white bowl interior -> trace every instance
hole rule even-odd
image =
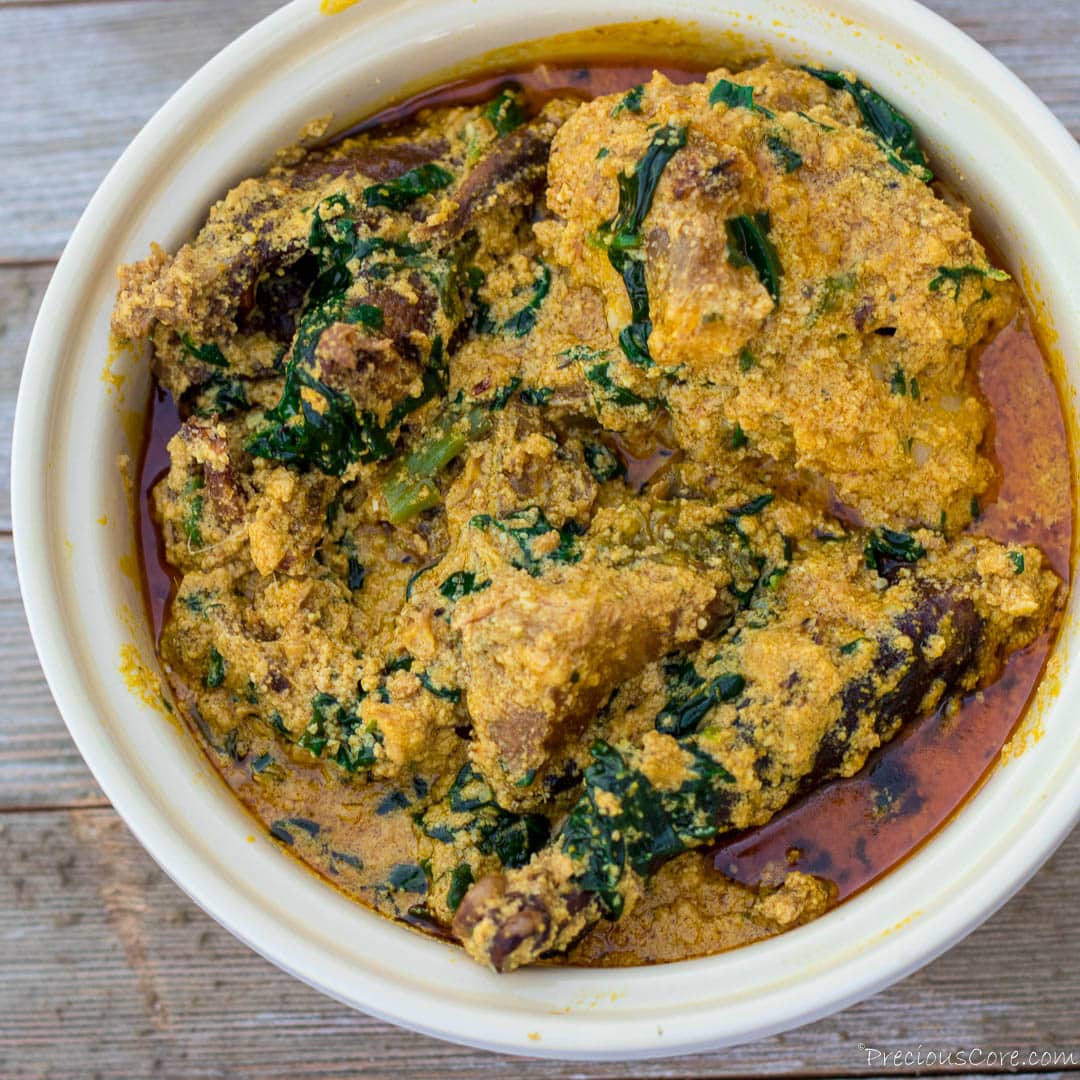
[[[256,171],[312,117],[332,112],[351,118],[399,87],[499,46],[598,24],[659,15],[695,20],[700,31],[736,31],[753,48],[856,70],[911,115],[939,170],[952,178],[975,208],[977,219],[1053,326],[1069,387],[1080,387],[1080,228],[1076,228],[1080,152],[1033,96],[971,42],[916,5],[842,1],[829,5],[740,0],[736,13],[722,0],[632,0],[600,6],[552,0],[531,4],[527,21],[517,0],[366,1],[331,19],[319,16],[317,0],[296,0],[209,64],[151,122],[107,179],[78,228],[41,310],[20,396],[12,470],[19,565],[32,628],[53,691],[82,752],[127,823],[178,883],[233,932],[278,964],[345,1002],[434,1035],[510,1052],[581,1058],[650,1057],[718,1046],[800,1024],[873,992],[930,959],[988,915],[1030,875],[1071,827],[1080,807],[1080,729],[1072,722],[1080,697],[1080,675],[1067,663],[1076,635],[1074,595],[1051,679],[1027,724],[1041,723],[1042,735],[995,773],[948,827],[882,882],[810,926],[738,952],[648,970],[533,970],[496,978],[448,947],[384,920],[345,899],[278,849],[238,804],[176,721],[131,692],[131,683],[152,687],[154,656],[137,581],[129,572],[135,545],[129,505],[115,462],[130,453],[150,384],[146,364],[123,354],[112,365],[123,385],[104,377],[115,266],[143,256],[152,240],[173,249],[197,227],[209,204],[237,180]]]

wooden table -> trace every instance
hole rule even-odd
[[[146,119],[201,62],[279,3],[270,0],[0,0],[0,441],[0,807],[0,1078],[305,1077],[571,1077],[850,1076],[880,1073],[859,1045],[889,1050],[1034,1048],[1073,1052],[1073,1069],[1080,1069],[1080,832],[1067,842],[1027,888],[981,929],[923,971],[861,1005],[801,1030],[733,1050],[625,1067],[525,1062],[462,1049],[409,1033],[347,1010],[273,968],[218,927],[165,878],[112,811],[70,741],[40,673],[23,615],[14,568],[7,489],[10,427],[23,355],[35,312],[67,235],[101,177]],[[968,31],[1022,76],[1077,135],[1080,130],[1080,0],[1042,0],[1030,10],[1021,0],[934,0],[930,5]],[[993,1063],[926,1072],[1000,1072]],[[1053,1063],[1033,1071],[1057,1074]]]

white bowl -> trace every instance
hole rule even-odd
[[[32,632],[50,686],[78,747],[117,810],[165,871],[213,917],[277,965],[345,1003],[431,1035],[491,1049],[563,1058],[622,1059],[686,1053],[752,1039],[808,1022],[874,993],[924,964],[973,929],[1019,888],[1065,837],[1080,813],[1080,673],[1067,662],[1078,641],[1075,594],[1052,668],[1019,739],[1024,743],[933,840],[880,882],[808,927],[727,955],[657,967],[615,970],[532,970],[496,977],[444,944],[419,936],[346,900],[264,838],[182,729],[155,704],[154,657],[133,564],[134,529],[115,459],[131,449],[150,382],[146,364],[123,355],[107,365],[108,323],[117,264],[143,256],[152,240],[174,248],[195,229],[211,203],[319,114],[353,117],[407,84],[497,47],[593,25],[657,16],[696,21],[698,32],[731,31],[743,45],[856,70],[911,115],[939,170],[955,181],[1058,340],[1071,411],[1080,382],[1080,149],[1029,90],[973,41],[919,5],[901,0],[832,0],[824,5],[773,0],[627,0],[598,5],[572,0],[537,0],[524,10],[519,0],[366,0],[331,19],[320,14],[318,0],[295,0],[226,49],[187,83],[146,126],[102,184],[72,236],[41,308],[27,358],[15,423],[12,489],[18,567]]]

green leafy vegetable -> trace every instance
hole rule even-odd
[[[456,911],[468,890],[474,882],[472,870],[468,863],[461,863],[453,870],[449,887],[447,893],[447,905],[452,912]]]
[[[212,689],[220,687],[224,681],[226,666],[224,658],[216,648],[211,646],[209,654],[205,683],[207,687]]]
[[[910,534],[886,528],[878,528],[871,531],[867,539],[864,550],[865,561],[867,568],[876,570],[880,574],[887,572],[894,565],[899,563],[912,564],[925,555],[925,549]]]
[[[482,591],[491,585],[491,579],[477,581],[476,575],[471,571],[462,570],[449,575],[445,581],[439,586],[439,591],[446,600],[453,603],[470,594]]]
[[[490,431],[491,422],[488,410],[479,405],[467,407],[459,402],[446,407],[443,412],[432,424],[420,445],[395,464],[383,482],[382,488],[389,512],[389,521],[400,525],[423,511],[439,504],[441,496],[435,480],[439,473],[464,450],[467,444]]]
[[[742,425],[737,420],[735,424],[735,429],[731,434],[731,450],[741,450],[749,441],[746,436],[746,432],[742,430]]]
[[[656,131],[645,153],[632,172],[619,174],[618,181],[619,202],[615,217],[601,225],[593,236],[593,241],[607,250],[609,261],[623,279],[631,307],[631,323],[620,332],[619,340],[622,350],[630,361],[643,367],[652,367],[654,362],[649,352],[648,341],[652,328],[643,257],[641,227],[651,207],[658,182],[671,157],[686,144],[686,128],[669,123]]]
[[[203,547],[203,539],[201,531],[201,519],[204,507],[204,497],[202,493],[205,483],[203,476],[193,476],[184,484],[183,493],[187,500],[181,522],[181,528],[190,546],[197,549]]]
[[[354,554],[348,555],[347,570],[347,582],[348,588],[352,591],[356,591],[362,588],[366,574],[365,568]]]
[[[438,842],[453,843],[457,835],[464,831],[481,854],[496,855],[504,867],[519,867],[525,865],[534,853],[546,845],[550,832],[550,825],[543,815],[512,813],[497,805],[492,790],[483,777],[469,762],[460,769],[444,803],[431,808],[417,819],[424,834]]]
[[[558,529],[549,523],[540,506],[531,506],[508,513],[497,519],[487,514],[476,515],[470,519],[469,526],[483,530],[493,529],[503,533],[517,545],[520,555],[512,561],[515,566],[525,570],[532,576],[540,576],[546,562],[569,564],[577,563],[582,558],[577,539],[585,530],[571,520]],[[538,556],[533,549],[534,540],[554,532],[558,534],[558,545],[551,551]]]
[[[356,712],[345,707],[333,695],[318,692],[312,700],[312,718],[296,745],[321,758],[329,743],[337,744],[330,758],[349,773],[374,765],[376,757],[375,746],[383,741],[374,723],[364,723]]]
[[[392,868],[387,879],[388,888],[393,891],[421,894],[425,894],[428,889],[428,879],[423,867],[414,863],[399,863]]]
[[[522,403],[530,406],[543,407],[550,403],[554,393],[553,388],[541,387],[536,388],[527,388],[521,391],[520,398]]]
[[[394,812],[405,809],[410,805],[408,797],[402,791],[395,789],[387,793],[378,803],[375,811],[377,816],[385,816]]]
[[[549,268],[541,261],[540,266],[540,274],[534,283],[532,295],[524,307],[504,322],[502,328],[515,336],[520,337],[527,335],[535,326],[539,309],[550,288],[551,276]]]
[[[385,425],[380,426],[374,414],[365,410],[359,417],[349,395],[329,387],[310,372],[322,332],[335,321],[353,322],[377,329],[382,323],[382,312],[371,304],[346,304],[346,294],[353,280],[349,264],[387,246],[381,239],[359,240],[347,199],[338,194],[325,200],[314,209],[308,247],[319,263],[319,272],[308,293],[299,321],[280,402],[263,415],[267,425],[253,434],[244,448],[253,455],[305,467],[314,467],[338,477],[356,460],[375,461],[390,457],[394,449],[390,435],[403,418],[443,390],[442,375],[433,361],[424,372],[421,393],[395,404]],[[339,209],[344,213],[326,221],[322,210]],[[432,362],[441,348],[438,338],[432,349]]]
[[[610,115],[614,117],[625,111],[639,113],[641,110],[644,92],[644,86],[640,84],[631,89],[613,108]]]
[[[197,345],[189,334],[185,333],[180,336],[181,348],[184,353],[206,364],[217,367],[228,367],[228,362],[219,347],[212,343]]]
[[[426,671],[420,674],[418,678],[422,686],[435,697],[448,701],[454,704],[458,703],[461,698],[461,690],[453,687],[444,687],[436,685]]]
[[[736,519],[747,516],[757,515],[774,501],[774,495],[770,493],[764,493],[732,509],[728,510],[728,514],[731,519]]]
[[[247,410],[250,406],[247,396],[244,383],[238,379],[230,378],[216,371],[199,389],[199,400],[210,402],[197,410],[197,416],[206,417],[215,415],[225,417]]]
[[[924,153],[918,144],[910,121],[884,98],[857,79],[851,79],[835,71],[805,67],[808,73],[826,83],[830,88],[847,92],[854,100],[865,124],[877,137],[890,162],[902,172],[910,172],[925,183],[931,181],[933,176]]]
[[[410,413],[439,393],[443,383],[431,369],[425,370],[420,394],[396,404],[386,424],[380,427],[373,414],[365,411],[359,419],[349,395],[328,386],[296,362],[288,366],[284,388],[279,404],[263,415],[270,424],[254,434],[244,448],[252,455],[291,464],[314,467],[330,475],[341,476],[352,463],[358,460],[374,461],[386,459],[394,452],[389,433]],[[302,393],[306,389],[321,397],[323,405],[319,409]]]
[[[785,173],[791,173],[799,169],[803,163],[803,157],[796,151],[780,136],[771,132],[765,139],[765,145],[779,165],[783,168]]]
[[[617,749],[599,739],[591,747],[593,762],[585,771],[585,791],[565,821],[560,834],[563,851],[583,866],[576,879],[582,889],[596,894],[608,917],[617,919],[623,908],[623,896],[618,887],[627,868],[644,877],[661,861],[711,840],[717,834],[720,811],[729,795],[726,785],[734,782],[730,774],[688,739],[679,744],[693,756],[692,774],[676,791],[662,791],[654,787],[643,773],[627,764]],[[611,797],[617,801],[618,811],[611,813]]]
[[[1025,557],[1023,552],[1017,551],[1010,551],[1008,554],[1009,561],[1013,564],[1016,575],[1024,573],[1025,569]]]
[[[222,604],[212,599],[217,595],[216,590],[203,591],[199,590],[193,590],[177,595],[177,601],[193,614],[198,614],[208,618],[209,611],[223,608]]]
[[[741,215],[728,219],[725,223],[727,238],[728,261],[737,266],[752,266],[775,303],[779,303],[782,268],[775,248],[769,239],[770,220],[767,211],[752,215]]]
[[[690,658],[681,653],[674,653],[665,658],[662,664],[667,686],[668,697],[666,703],[656,718],[655,725],[658,731],[679,738],[694,733],[705,716],[716,704],[733,700],[744,690],[745,680],[739,674],[725,673],[706,681],[698,672]]]
[[[618,478],[626,478],[626,467],[621,458],[605,445],[601,443],[586,443],[583,448],[583,454],[587,466],[598,483],[605,483]]]
[[[892,394],[900,396],[905,396],[907,392],[907,382],[905,374],[901,367],[898,364],[895,368],[890,380],[890,387]]]
[[[619,407],[634,407],[641,406],[649,410],[656,408],[659,403],[656,399],[645,399],[613,380],[609,372],[611,363],[607,361],[587,368],[585,372],[586,379],[604,395],[601,400]]]
[[[767,109],[754,103],[753,98],[754,90],[752,86],[735,83],[721,78],[711,90],[708,99],[710,105],[724,104],[729,108],[742,107],[759,113],[770,119],[774,118],[774,114]]]
[[[958,299],[963,282],[968,279],[979,279],[996,281],[1000,282],[1010,280],[1010,275],[1005,271],[988,266],[984,267],[969,264],[955,267],[938,266],[937,275],[929,282],[929,291],[937,292],[948,286],[952,287],[954,300]]]
[[[525,116],[522,106],[522,97],[520,87],[512,85],[505,88],[484,107],[483,114],[492,124],[499,136],[505,136],[525,122]]]
[[[444,188],[453,182],[453,175],[444,168],[434,163],[425,163],[407,171],[393,180],[369,186],[364,189],[363,194],[365,205],[369,207],[385,207],[395,211],[401,211],[417,199]]]

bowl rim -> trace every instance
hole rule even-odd
[[[290,940],[278,940],[274,915],[258,908],[236,882],[207,876],[185,836],[160,806],[148,803],[97,726],[96,714],[84,708],[83,678],[67,652],[69,628],[53,551],[43,540],[53,523],[43,492],[41,461],[53,433],[52,374],[67,297],[94,266],[93,251],[102,221],[114,217],[125,193],[137,187],[141,157],[152,156],[155,140],[211,103],[219,89],[264,61],[318,18],[313,0],[293,0],[231,43],[188,80],[147,123],[100,185],[68,242],[42,303],[29,346],[15,414],[11,472],[14,543],[19,580],[31,633],[45,676],[76,745],[119,815],[166,873],[211,916],[263,956],[324,993],[384,1019],[448,1040],[505,1052],[572,1059],[617,1060],[693,1052],[760,1037],[815,1020],[874,993],[933,959],[996,910],[1038,869],[1080,818],[1080,783],[1065,783],[1065,761],[1060,766],[1061,781],[1001,837],[1020,842],[1021,858],[1010,870],[1007,887],[979,888],[980,876],[992,867],[985,859],[952,884],[951,895],[926,917],[896,931],[892,946],[877,948],[877,966],[844,956],[773,992],[768,1016],[739,1015],[737,1035],[730,1035],[734,1023],[718,1024],[708,1001],[671,1024],[673,1037],[658,1041],[634,1016],[551,1017],[544,1022],[544,1043],[502,1034],[490,1009],[434,998],[427,992],[374,971],[343,990],[339,971],[312,969],[310,956]],[[894,25],[899,39],[916,34],[929,38],[993,98],[994,104],[1023,131],[1017,138],[1038,150],[1039,159],[1056,171],[1060,185],[1080,198],[1080,148],[1046,106],[1003,65],[954,26],[912,0],[896,0],[887,7],[873,0],[845,0],[835,5],[870,23]],[[869,898],[859,895],[835,911],[842,918],[866,907]],[[917,867],[909,863],[890,872],[888,880],[914,881]],[[843,988],[822,989],[838,964],[845,967]],[[367,0],[354,11],[383,10],[396,5]],[[667,966],[709,971],[708,959]],[[1036,843],[1023,833],[1037,821],[1041,829]],[[778,939],[753,946],[760,953],[777,948]],[[785,940],[803,933],[805,928],[782,935]]]

